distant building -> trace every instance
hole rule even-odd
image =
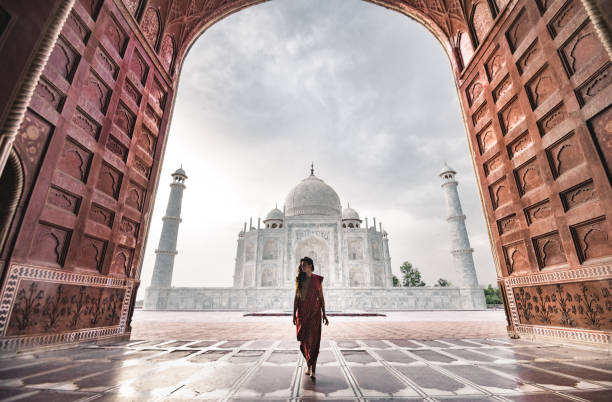
[[[387,288],[393,286],[387,232],[382,230],[382,224],[377,230],[375,219],[372,226],[363,225],[358,213],[348,206],[342,210],[339,196],[333,188],[315,175],[312,167],[311,174],[296,185],[288,194],[285,200],[284,212],[276,208],[272,209],[263,221],[263,228],[258,220],[257,227],[244,228],[238,235],[237,254],[234,275],[234,288],[286,287],[292,290],[299,260],[306,255],[314,260],[315,273],[325,278],[325,287],[370,287]]]

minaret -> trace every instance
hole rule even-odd
[[[463,214],[457,189],[458,182],[454,179],[456,172],[445,163],[440,175],[443,181],[441,186],[444,190],[446,201],[447,221],[449,226],[451,243],[451,252],[455,269],[459,277],[459,283],[454,285],[464,288],[477,288],[478,286],[473,258],[472,254],[473,250],[470,245],[465,223],[465,215]]]
[[[178,252],[176,249],[179,225],[181,221],[180,215],[183,192],[186,186],[184,182],[187,178],[182,166],[171,175],[173,179],[172,183],[170,184],[171,190],[165,216],[162,218],[163,222],[162,230],[158,247],[155,251],[156,257],[150,288],[170,288],[171,286],[174,261],[175,256]]]

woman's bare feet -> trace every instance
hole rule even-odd
[[[308,368],[305,372],[305,375],[310,376],[311,374],[311,369],[309,365]]]

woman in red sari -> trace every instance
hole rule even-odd
[[[293,318],[293,322],[297,330],[297,340],[300,341],[300,349],[308,365],[308,370],[305,374],[310,376],[311,380],[315,380],[316,361],[318,356],[321,336],[321,325],[322,319],[326,326],[329,324],[325,311],[325,303],[322,288],[322,283],[323,277],[313,273],[314,269],[314,264],[312,259],[308,257],[304,257],[300,261],[296,278],[296,292],[294,300]]]

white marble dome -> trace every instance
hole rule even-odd
[[[285,202],[285,216],[311,215],[318,215],[339,216],[342,210],[339,197],[335,190],[321,179],[312,174],[303,180],[288,193]]]
[[[268,220],[283,220],[284,218],[283,212],[278,209],[276,207],[273,209],[267,214],[265,219],[264,222]]]
[[[358,213],[353,209],[347,206],[342,212],[342,219],[345,220],[360,220]]]

